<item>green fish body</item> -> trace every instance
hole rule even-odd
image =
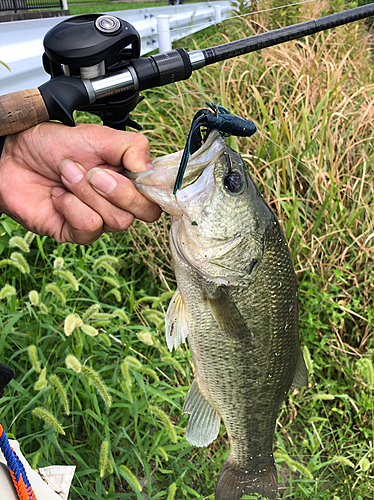
[[[274,430],[280,406],[290,389],[307,384],[307,374],[299,343],[297,283],[287,244],[279,223],[246,171],[241,157],[228,146],[217,131],[213,131],[204,145],[191,156],[181,190],[174,196],[172,192],[180,157],[179,153],[155,160],[153,171],[130,175],[139,190],[172,214],[170,241],[178,287],[166,315],[166,340],[171,351],[187,338],[194,362],[195,376],[182,411],[190,414],[186,434],[187,441],[196,446],[207,446],[218,437],[221,418],[226,428],[230,444],[230,453],[217,481],[215,500],[239,500],[245,494],[258,493],[271,500],[277,498],[277,475],[273,455]]]

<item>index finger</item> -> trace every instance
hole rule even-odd
[[[97,151],[101,158],[108,166],[124,168],[130,171],[134,171],[138,172],[153,168],[151,164],[150,149],[149,141],[144,135],[134,132],[114,130],[108,127],[91,125],[89,132],[89,136],[92,149]],[[84,134],[87,133],[87,124],[81,124],[78,129]]]

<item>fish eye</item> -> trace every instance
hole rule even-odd
[[[240,192],[243,186],[244,182],[242,177],[236,172],[231,172],[225,177],[224,182],[225,187],[232,193],[236,193]]]

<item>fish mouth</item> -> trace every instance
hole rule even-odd
[[[214,165],[227,146],[221,135],[217,130],[213,130],[202,147],[190,156],[189,160],[181,188],[175,196],[173,193],[174,185],[176,180],[183,151],[181,151],[155,159],[152,163],[153,169],[140,172],[126,172],[126,177],[130,179],[141,193],[147,198],[161,206],[164,211],[174,216],[181,217],[183,214],[183,210],[178,202],[178,196],[183,198],[183,190],[188,187],[191,186],[203,176],[208,167],[213,167],[214,171]]]

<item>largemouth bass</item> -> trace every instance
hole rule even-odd
[[[245,494],[258,493],[271,500],[277,497],[277,474],[273,456],[273,442],[276,420],[280,406],[290,389],[307,385],[307,374],[299,343],[297,283],[287,244],[279,223],[246,171],[242,158],[226,144],[218,131],[213,130],[203,146],[190,157],[181,190],[173,195],[173,188],[182,152],[156,159],[153,164],[155,170],[129,175],[140,192],[171,214],[170,242],[178,288],[166,313],[166,339],[170,350],[179,346],[187,336],[195,368],[195,376],[182,411],[190,414],[185,438],[194,446],[207,446],[218,437],[221,418],[225,424],[230,444],[230,453],[217,481],[215,500],[238,500]]]

